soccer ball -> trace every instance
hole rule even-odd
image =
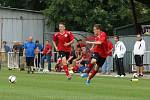
[[[16,76],[12,75],[8,77],[9,82],[12,83],[16,83]]]
[[[133,75],[134,78],[137,78],[138,76],[137,72],[136,74],[135,72]]]

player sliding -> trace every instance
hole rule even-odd
[[[95,24],[93,28],[94,34],[96,36],[94,42],[86,41],[87,44],[93,44],[93,45],[91,49],[92,53],[93,51],[91,62],[88,66],[88,70],[87,68],[86,73],[81,74],[82,79],[83,78],[87,77],[86,84],[88,85],[90,84],[90,80],[95,76],[99,69],[104,63],[108,54],[107,52],[108,52],[107,48],[108,49],[107,45],[108,47],[107,42],[107,37],[106,33],[102,31],[102,28],[100,24]],[[92,67],[96,66],[95,67],[95,68]],[[91,74],[88,73],[92,72],[91,73]]]
[[[72,78],[70,74],[68,69],[67,60],[69,57],[71,50],[71,43],[72,45],[74,41],[74,37],[72,33],[72,32],[65,30],[65,24],[61,22],[60,24],[59,22],[59,32],[56,32],[53,37],[53,43],[56,50],[57,52],[58,50],[59,56],[60,58],[61,56],[63,68],[65,72],[68,79],[70,80]]]

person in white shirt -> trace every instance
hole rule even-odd
[[[133,52],[135,61],[137,68],[137,73],[139,76],[140,77],[144,76],[143,75],[143,69],[144,71],[143,63],[143,59],[144,53],[146,49],[145,44],[145,42],[142,38],[140,34],[138,34],[137,37],[136,41],[137,40],[135,43]]]
[[[113,56],[115,59],[116,67],[117,71],[117,75],[114,77],[121,77],[119,76],[124,77],[125,75],[123,62],[123,58],[126,51],[126,48],[123,42],[121,41],[119,41],[119,36],[114,36],[114,39],[116,43],[115,44],[115,50]]]

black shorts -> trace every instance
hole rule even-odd
[[[65,57],[67,58],[65,59],[69,59],[70,53],[70,52],[59,51],[59,56],[60,58]]]
[[[27,66],[34,66],[34,57],[26,57],[26,62]]]
[[[143,65],[143,55],[135,55],[134,57],[136,65],[137,66],[142,67]]]
[[[93,53],[92,56],[93,59],[96,59],[96,63],[97,63],[99,67],[102,67],[105,62],[106,58],[101,57],[98,53]]]

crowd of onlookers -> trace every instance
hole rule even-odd
[[[3,41],[2,48],[0,54],[0,69],[1,67],[1,63],[3,59],[2,54],[5,50],[6,53],[11,52],[13,52],[14,56],[13,56],[15,60],[14,59],[14,64],[19,67],[20,70],[24,70],[26,65],[31,67],[27,67],[28,73],[32,72],[32,73],[36,70],[43,71],[45,66],[44,62],[46,61],[47,63],[47,71],[51,72],[50,71],[52,70],[51,66],[52,56],[54,56],[54,54],[52,50],[52,44],[47,39],[45,42],[43,47],[42,44],[40,44],[39,40],[37,40],[34,42],[33,43],[33,39],[31,36],[23,43],[15,41],[14,40],[12,48],[11,48],[8,46],[6,41]],[[88,66],[91,60],[92,52],[88,46],[86,44],[84,40],[83,42],[80,38],[72,49],[69,58],[67,59],[67,63],[69,67],[70,73],[84,73]],[[124,45],[122,41],[119,41],[119,37],[115,35],[114,39],[116,43],[115,42],[114,48],[112,42],[108,40],[108,49],[109,49],[107,58],[101,69],[102,74],[110,74],[112,65],[110,63],[113,59],[113,57],[116,64],[117,74],[116,78],[117,77],[120,76],[124,77],[125,75],[123,62],[123,58],[126,51],[125,45]],[[137,41],[135,44],[133,52],[135,56],[134,56],[136,64],[137,67],[139,72],[139,75],[143,75],[143,57],[145,49],[145,42],[142,41],[144,41],[139,34],[138,36],[137,34]],[[57,56],[57,61],[54,67],[54,71],[59,72],[63,71],[62,65],[61,61],[62,61],[61,57]],[[20,55],[19,56],[19,58],[16,58],[16,54]],[[114,49],[114,53],[112,54],[113,49]]]

